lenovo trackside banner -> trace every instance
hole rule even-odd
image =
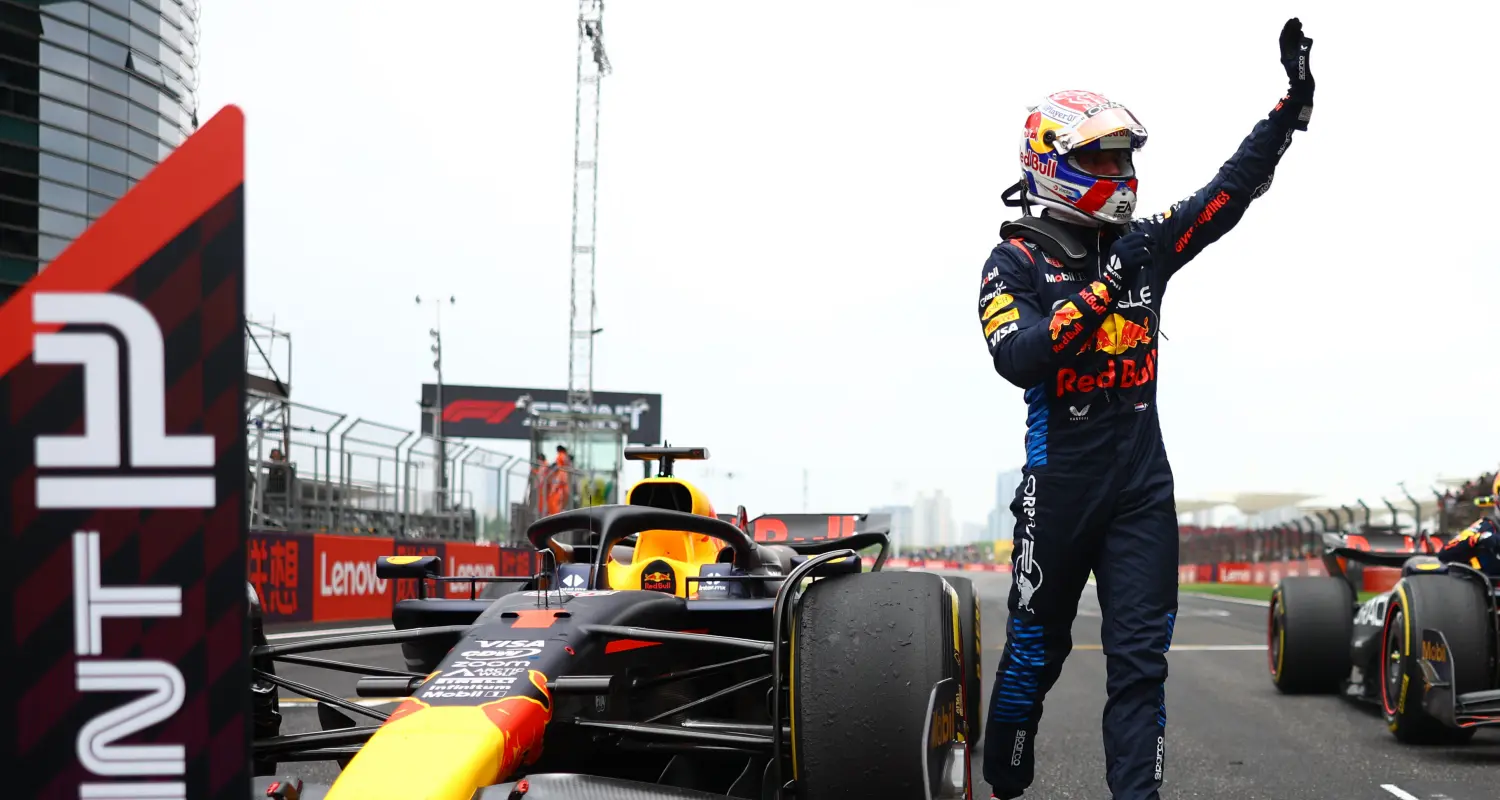
[[[7,538],[0,583],[0,660],[5,666],[8,715],[0,725],[0,748],[17,768],[6,770],[4,796],[20,798],[131,798],[135,800],[242,800],[249,795],[249,684],[244,490],[247,472],[244,431],[244,121],[238,108],[227,107],[210,120],[0,309],[0,519]],[[298,555],[281,552],[281,568],[296,564]]]
[[[387,537],[253,531],[249,538],[248,578],[260,598],[266,623],[364,621],[389,621],[394,603],[417,597],[415,581],[379,579],[375,571],[376,558],[390,555],[433,556],[441,558],[445,577],[532,576],[538,568],[535,550],[456,542],[425,542],[399,541]],[[428,586],[431,597],[470,598],[473,583],[454,582]]]
[[[442,391],[442,422],[444,436],[450,438],[481,438],[527,440],[532,439],[529,414],[517,402],[529,394],[531,406],[541,411],[568,411],[566,390],[526,388],[444,385]],[[657,444],[661,442],[662,422],[662,396],[658,394],[593,391],[594,412],[627,415],[631,419],[628,441],[633,444]],[[421,402],[424,407],[432,407],[437,401],[436,384],[423,384]],[[421,416],[421,429],[424,434],[432,434],[431,416],[424,411]],[[637,400],[644,401],[644,408],[638,407]]]

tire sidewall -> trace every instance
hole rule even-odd
[[[1268,667],[1273,683],[1280,687],[1285,653],[1284,605],[1282,601],[1282,587],[1279,583],[1271,593],[1268,609],[1267,632],[1267,649]]]
[[[1284,579],[1274,588],[1266,613],[1267,670],[1275,687],[1283,694],[1329,694],[1339,692],[1352,671],[1351,648],[1353,637],[1354,595],[1346,581],[1334,577],[1301,576]]]
[[[946,678],[961,678],[958,633],[960,618],[956,589],[931,572],[879,572],[823,577],[805,589],[796,609],[790,643],[788,713],[791,718],[792,772],[801,791],[812,797],[853,796],[919,797],[928,778],[919,765],[923,756],[917,745],[931,686]],[[911,748],[891,743],[911,737]]]
[[[1389,730],[1399,735],[1403,726],[1414,723],[1404,706],[1410,683],[1408,664],[1410,660],[1410,632],[1411,617],[1404,579],[1397,586],[1388,605],[1380,633],[1381,645],[1378,657],[1381,665],[1379,672],[1380,694],[1382,713]],[[1395,699],[1389,696],[1392,664],[1391,653],[1391,640],[1394,626],[1401,625],[1400,636],[1402,655],[1395,665],[1403,685]]]
[[[1442,631],[1450,642],[1449,655],[1454,677],[1452,691],[1458,693],[1475,690],[1471,661],[1477,654],[1468,651],[1473,631],[1455,630],[1453,609],[1437,608],[1448,590],[1436,591],[1435,586],[1458,586],[1462,578],[1438,575],[1406,576],[1397,583],[1381,631],[1381,709],[1389,731],[1402,741],[1417,744],[1450,744],[1466,741],[1475,730],[1451,728],[1424,709],[1425,680],[1420,665],[1421,630],[1431,628]],[[1401,626],[1398,636],[1401,646],[1397,666],[1401,682],[1395,698],[1389,697],[1390,639],[1397,623]],[[1481,626],[1489,620],[1475,620]]]

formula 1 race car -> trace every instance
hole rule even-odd
[[[541,518],[526,531],[541,566],[530,578],[443,578],[438,557],[394,556],[377,560],[379,577],[416,581],[417,597],[396,602],[392,630],[269,645],[257,627],[252,651],[256,698],[255,771],[271,796],[351,800],[551,800],[555,798],[885,798],[923,800],[970,797],[970,744],[979,738],[978,600],[968,579],[918,572],[882,572],[889,532],[871,529],[824,541],[758,543],[742,506],[732,523],[718,517],[700,490],[670,473],[673,459],[707,458],[702,448],[627,448],[628,459],[660,461],[662,473],[633,485],[624,504],[580,508]],[[276,675],[277,660],[358,673],[360,697],[405,697],[389,714]],[[281,734],[275,716],[277,686],[317,699],[321,732]],[[400,643],[408,671],[385,669],[307,658],[307,652]],[[292,761],[337,761],[342,769],[332,787],[305,786],[276,772]],[[487,585],[488,598],[438,599],[428,586],[450,580]],[[357,725],[350,714],[373,718],[375,724]]]
[[[1268,647],[1272,682],[1282,693],[1336,693],[1381,705],[1389,730],[1402,742],[1417,744],[1454,744],[1468,741],[1479,726],[1500,725],[1500,617],[1497,613],[1497,589],[1490,577],[1466,564],[1439,562],[1434,540],[1424,535],[1416,541],[1404,536],[1348,536],[1325,533],[1323,561],[1329,575],[1284,578],[1272,592],[1268,620]],[[1353,576],[1366,567],[1399,568],[1400,576],[1393,588],[1357,604]]]

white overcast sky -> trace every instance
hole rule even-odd
[[[1159,407],[1180,496],[1245,491],[1379,492],[1402,478],[1486,471],[1497,463],[1500,356],[1491,321],[1496,264],[1484,144],[1500,123],[1492,63],[1497,10],[1480,3],[1089,3],[610,0],[604,35],[614,70],[603,85],[598,224],[596,389],[663,393],[666,438],[712,449],[714,474],[693,466],[722,509],[800,511],[805,467],[812,510],[860,511],[939,487],[952,498],[958,520],[982,521],[994,502],[995,474],[1023,463],[1023,396],[993,372],[976,316],[978,275],[1007,215],[998,194],[1018,177],[1016,146],[1028,103],[1063,87],[1091,89],[1124,103],[1150,128],[1150,143],[1137,159],[1143,216],[1202,186],[1287,87],[1276,40],[1285,19],[1299,15],[1312,38],[1317,112],[1281,163],[1273,189],[1175,280],[1165,308]],[[418,385],[433,379],[420,292],[458,296],[443,318],[447,382],[565,388],[577,3],[565,1],[215,0],[202,6],[201,119],[237,103],[248,118],[249,312],[293,333],[296,400],[406,427],[416,426]]]

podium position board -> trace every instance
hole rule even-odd
[[[0,548],[5,714],[0,717],[0,751],[11,757],[4,794],[19,798],[174,800],[249,796],[249,687],[245,520],[243,115],[228,106],[150,173],[49,266],[0,308]]]

